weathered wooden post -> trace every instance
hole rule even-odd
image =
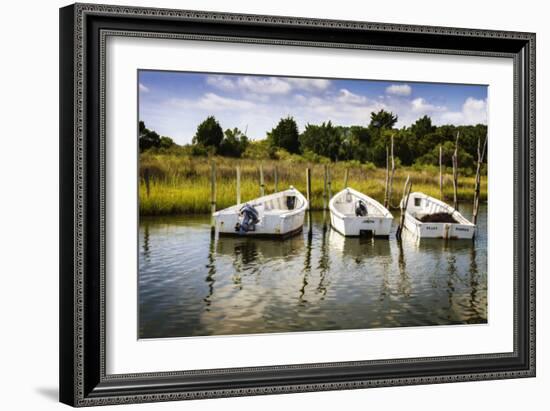
[[[440,196],[440,200],[444,201],[443,194],[443,175],[442,156],[442,145],[440,145],[439,148],[439,182]]]
[[[215,221],[213,215],[216,211],[216,166],[215,161],[212,161],[211,164],[211,231],[214,232],[215,230]]]
[[[263,164],[260,163],[260,170],[259,168],[260,176],[260,196],[264,196],[265,194],[264,173],[263,175]]]
[[[236,166],[236,202],[237,204],[241,204],[241,171],[240,166]]]
[[[274,192],[278,192],[278,168],[279,167],[275,166],[274,171]]]
[[[455,150],[453,154],[452,160],[453,166],[453,182],[454,198],[453,207],[458,211],[458,184],[458,152],[459,130],[457,133],[455,145]]]
[[[389,178],[388,189],[388,207],[391,207],[392,200],[392,196],[393,182],[395,171],[394,147],[394,137],[392,133],[391,140],[391,173]]]
[[[324,177],[323,196],[323,212],[327,211],[326,210],[327,204],[328,180],[327,182],[328,176],[328,167],[325,163],[324,168]]]
[[[329,202],[332,197],[332,193],[331,176],[331,172],[330,165],[328,165],[327,168],[327,189],[328,187],[327,195],[328,193],[327,199],[327,203]]]
[[[309,167],[307,168],[306,169],[306,197],[308,202],[308,206],[307,209],[310,210],[311,210],[311,171]]]
[[[473,212],[473,224],[476,225],[477,223],[477,219],[479,210],[480,198],[480,189],[481,169],[486,149],[487,141],[487,135],[481,148],[481,137],[478,138],[478,143],[477,152],[478,156],[477,163],[475,183],[474,197]]]
[[[386,207],[387,209],[388,203],[388,195],[389,175],[389,149],[387,143],[386,146],[386,161],[385,180],[385,184],[384,203],[384,207]]]
[[[146,189],[146,194],[148,198],[150,195],[150,173],[149,168],[145,168],[144,173],[144,178]]]
[[[345,169],[344,180],[344,188],[347,188],[348,186],[349,170],[348,168]]]
[[[410,176],[408,175],[404,186],[402,198],[400,203],[400,207],[401,211],[400,220],[396,233],[396,238],[401,239],[404,226],[405,219],[405,215],[407,208],[409,200],[410,193],[412,188],[412,183],[410,180]]]

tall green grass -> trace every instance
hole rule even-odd
[[[194,214],[210,212],[211,178],[211,161],[216,163],[216,194],[217,209],[223,209],[236,203],[236,165],[241,167],[241,201],[244,202],[260,196],[260,160],[236,159],[217,157],[211,159],[195,157],[179,156],[171,154],[154,154],[144,153],[140,159],[140,182],[139,187],[140,215]],[[306,168],[310,167],[312,175],[312,209],[323,209],[324,165],[293,160],[292,161],[278,160],[261,160],[264,173],[265,193],[274,192],[274,174],[277,167],[278,179],[278,191],[293,186],[306,195]],[[340,162],[330,164],[331,189],[332,195],[344,188],[345,169],[349,170],[348,185],[383,203],[385,188],[385,169],[377,168],[370,164],[365,165]],[[398,206],[402,193],[404,182],[409,174],[413,185],[412,189],[439,198],[439,173],[437,168],[398,167],[395,172],[391,205]],[[464,202],[473,202],[475,180],[474,176],[459,175],[458,198]],[[444,179],[444,199],[452,203],[453,193],[451,170],[447,170]],[[481,184],[481,195],[483,202],[487,197],[487,177],[482,175]],[[146,168],[149,175],[149,195],[147,195],[145,180]]]

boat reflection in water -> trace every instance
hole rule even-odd
[[[304,237],[300,235],[284,239],[273,239],[258,237],[259,238],[232,236],[220,236],[214,240],[215,244],[215,251],[218,256],[228,256],[241,261],[246,264],[258,262],[258,260],[267,261],[274,259],[280,259],[289,258],[297,255],[303,252],[304,244]]]
[[[353,258],[358,264],[372,258],[384,258],[391,257],[390,241],[384,239],[360,236],[354,237],[346,237],[340,234],[337,230],[330,229],[329,239],[331,248],[336,251],[341,252],[343,256]]]
[[[286,240],[211,236],[208,216],[141,219],[139,236],[139,338],[177,337],[392,327],[487,323],[487,259],[486,208],[482,208],[478,222],[478,232],[474,241],[460,240],[416,239],[404,230],[402,242],[396,241],[393,231],[389,239],[346,238],[330,228],[326,214],[313,212],[307,220],[302,233]]]

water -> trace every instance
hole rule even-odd
[[[139,338],[151,338],[330,330],[487,323],[487,209],[481,206],[476,241],[428,239],[419,241],[405,230],[402,242],[396,241],[393,232],[389,240],[346,238],[328,227],[323,229],[323,212],[313,212],[311,237],[306,223],[302,234],[286,240],[275,240],[227,237],[211,238],[208,215],[153,218],[142,218],[139,230]],[[461,211],[466,218],[470,218],[472,210],[463,205]],[[399,214],[394,212],[394,232],[399,219]]]

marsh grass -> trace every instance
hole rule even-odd
[[[216,194],[217,209],[223,209],[236,203],[236,165],[241,167],[241,201],[245,202],[260,196],[260,179],[259,166],[261,161],[264,172],[265,188],[266,194],[274,192],[274,171],[277,167],[278,179],[278,191],[293,185],[305,195],[306,191],[305,169],[309,167],[312,171],[312,209],[318,210],[323,208],[324,164],[310,163],[306,161],[264,160],[238,159],[219,157],[211,158],[182,156],[170,154],[153,154],[145,153],[140,156],[140,181],[139,185],[140,215],[198,214],[210,212],[211,179],[211,161],[216,163]],[[344,188],[345,169],[349,169],[348,185],[374,198],[382,203],[384,198],[385,184],[385,169],[375,167],[371,164],[363,164],[340,162],[330,164],[331,184],[332,195]],[[428,167],[421,169],[414,167],[398,167],[395,173],[391,205],[397,207],[401,198],[404,182],[409,174],[413,184],[412,191],[420,191],[439,199],[439,170],[435,167]],[[473,202],[475,177],[461,172],[459,179],[458,197],[463,202]],[[444,175],[444,200],[451,203],[453,197],[452,172],[449,168]],[[481,179],[481,201],[487,201],[487,179],[485,175]],[[150,184],[149,196],[147,194],[144,176],[147,168]]]

